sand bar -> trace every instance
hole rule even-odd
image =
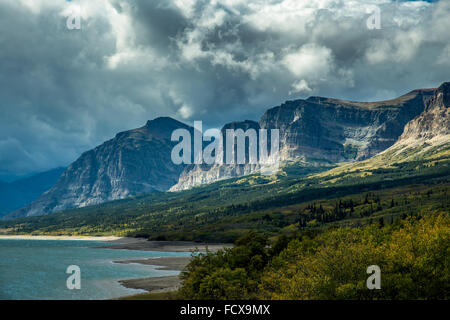
[[[107,248],[153,251],[186,252],[191,252],[196,250],[205,251],[207,247],[209,251],[215,252],[224,248],[230,248],[234,245],[220,243],[210,244],[194,242],[178,241],[149,241],[145,239],[123,238],[112,242],[116,244]],[[118,282],[125,287],[135,289],[142,289],[152,293],[174,292],[178,290],[181,284],[180,276],[173,276],[154,277],[146,278],[122,280]],[[188,264],[192,257],[161,257],[157,258],[153,258],[134,260],[113,261],[117,263],[137,263],[155,266],[160,270],[174,270],[181,271]]]
[[[122,286],[133,289],[139,289],[154,293],[173,292],[178,290],[181,284],[181,280],[178,274],[173,276],[152,277],[136,279],[120,280],[119,282]],[[181,271],[188,264],[192,257],[161,257],[159,258],[151,258],[139,260],[133,260],[113,261],[116,263],[137,263],[155,266],[160,270],[172,270]]]

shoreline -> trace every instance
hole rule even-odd
[[[128,299],[142,295],[145,295],[149,293],[168,293],[177,291],[181,285],[181,281],[180,276],[181,272],[190,261],[192,257],[163,257],[134,260],[128,260],[114,261],[114,263],[122,263],[126,264],[131,263],[135,263],[152,266],[159,270],[179,271],[178,275],[141,278],[134,279],[120,280],[117,282],[125,288],[145,290],[147,293],[121,297],[120,299],[124,298]]]
[[[83,241],[99,241],[113,244],[114,245],[100,246],[96,248],[120,249],[146,251],[184,252],[203,251],[209,250],[207,251],[215,252],[221,249],[233,247],[233,244],[223,243],[203,243],[188,241],[148,241],[147,239],[126,237],[110,236],[68,236],[64,235],[60,236],[40,235],[0,235],[0,240],[62,240],[66,241],[70,240]]]
[[[61,240],[68,241],[66,240],[88,241],[99,241],[106,242],[117,241],[123,238],[122,237],[110,236],[56,236],[36,235],[0,235],[0,240],[15,240],[13,239],[22,240]]]
[[[176,253],[202,251],[207,251],[216,252],[221,249],[234,247],[232,244],[222,243],[200,243],[188,241],[148,241],[147,239],[139,238],[108,236],[60,236],[30,235],[0,235],[0,240],[11,240],[15,239],[20,240],[68,240],[97,241],[109,243],[109,245],[94,247],[95,248],[149,251],[160,252],[172,252]],[[177,291],[181,284],[180,273],[190,261],[192,256],[170,256],[168,257],[155,257],[143,259],[123,260],[117,260],[111,262],[125,264],[136,263],[155,267],[158,270],[162,270],[179,271],[178,275],[119,280],[115,280],[122,286],[126,288],[144,290],[147,292],[139,294],[121,297],[117,299],[128,299],[151,293],[169,293]]]

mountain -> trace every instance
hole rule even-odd
[[[422,112],[407,123],[397,141],[388,149],[366,160],[334,164],[335,168],[329,170],[325,167],[309,167],[300,159],[283,163],[276,175],[266,176],[255,174],[219,181],[178,192],[151,193],[98,205],[70,210],[54,215],[22,220],[0,222],[0,231],[11,233],[71,234],[75,232],[82,234],[123,234],[154,239],[223,242],[231,242],[252,229],[272,236],[294,233],[300,230],[326,225],[359,226],[372,223],[391,224],[405,217],[436,212],[449,212],[448,195],[450,172],[449,84],[445,83],[438,88],[433,90]],[[231,123],[223,128],[257,128],[258,123],[249,121]]]
[[[319,174],[318,176],[327,176],[332,179],[337,176],[355,177],[372,174],[373,170],[384,169],[390,169],[398,167],[403,163],[414,162],[414,161],[424,163],[429,167],[444,164],[450,156],[450,82],[446,82],[433,91],[433,95],[428,100],[424,111],[406,124],[402,133],[396,143],[382,152],[369,159],[360,162],[342,165],[330,171]]]
[[[65,169],[66,168],[57,168],[44,172],[40,173],[8,183],[4,182],[0,182],[0,217],[11,212],[27,205],[38,198],[42,194],[54,185]]]
[[[41,215],[70,208],[87,206],[124,198],[142,193],[163,191],[167,190],[178,181],[178,178],[185,165],[174,165],[171,160],[171,151],[176,143],[171,141],[171,133],[177,129],[186,129],[192,132],[192,128],[171,118],[161,117],[148,122],[144,127],[119,133],[112,139],[93,149],[82,154],[75,162],[70,165],[53,187],[31,204],[7,216],[7,218]]]
[[[170,118],[158,118],[147,123],[144,127],[120,133],[113,139],[85,153],[66,170],[54,187],[30,205],[9,215],[8,218],[41,215],[70,208],[84,207],[149,192],[185,190],[198,185],[246,175],[257,172],[260,168],[255,164],[229,165],[224,164],[204,165],[176,165],[172,163],[170,156],[172,149],[176,143],[169,140],[174,129],[183,128],[193,132],[193,128]],[[311,97],[305,100],[288,101],[281,105],[267,110],[258,122],[248,120],[229,123],[222,128],[222,133],[227,129],[280,129],[280,159],[285,162],[294,161],[304,167],[306,171],[313,167],[333,166],[337,163],[359,161],[370,158],[392,146],[402,134],[406,124],[424,112],[440,99],[433,97],[437,89],[419,89],[392,100],[376,102],[357,102],[319,97]]]
[[[288,101],[281,105],[267,110],[258,123],[253,122],[251,128],[280,129],[280,160],[302,160],[305,166],[314,166],[349,161],[357,161],[369,158],[393,145],[402,133],[405,125],[412,119],[424,111],[426,103],[434,95],[434,89],[421,89],[415,90],[396,99],[377,102],[356,102],[319,97],[311,97],[305,100]],[[169,191],[177,191],[187,189],[197,185],[249,174],[258,171],[259,165],[233,165],[224,164],[212,166],[196,165],[187,167],[176,184]],[[227,124],[222,130],[229,127],[248,128],[250,122]]]
[[[442,84],[439,88],[435,89],[433,97],[429,100],[424,111],[412,120],[406,125],[402,134],[394,145],[370,160],[374,161],[380,158],[386,163],[395,163],[419,160],[433,160],[450,156],[450,81]]]

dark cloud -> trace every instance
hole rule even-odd
[[[330,96],[356,100],[390,99],[415,88],[436,86],[449,79],[450,69],[450,5],[447,0],[431,4],[418,1],[413,3],[380,1],[350,2],[338,0],[295,1],[291,0],[261,1],[228,0],[218,1],[193,0],[127,1],[120,0],[26,1],[2,0],[0,8],[0,175],[25,174],[68,164],[86,150],[114,136],[116,132],[136,127],[157,116],[171,116],[183,121],[204,120],[206,126],[220,126],[226,122],[238,119],[258,119],[265,110],[286,100],[316,95]],[[82,30],[67,30],[66,18],[73,5],[81,5]],[[368,30],[365,20],[370,16],[369,5],[377,5],[381,10],[381,30]]]

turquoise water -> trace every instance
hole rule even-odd
[[[158,252],[129,250],[95,248],[96,247],[110,244],[97,241],[30,240],[12,240],[0,239],[0,299],[107,299],[139,293],[145,291],[125,288],[119,284],[118,280],[137,278],[176,275],[178,271],[170,271],[156,270],[155,267],[138,264],[127,264],[113,263],[113,261],[140,258],[176,256],[189,256],[191,253]],[[81,273],[81,289],[69,290],[66,285],[66,281],[70,274],[65,273],[68,265],[76,265],[80,267]]]

